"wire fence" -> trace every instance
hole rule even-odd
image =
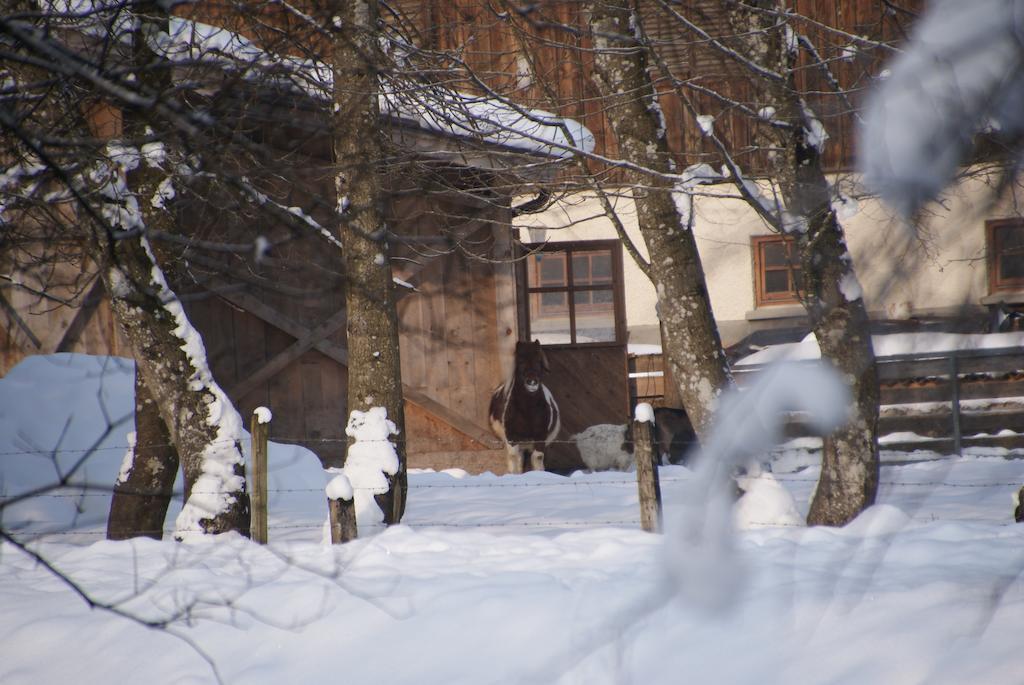
[[[461,480],[445,483],[411,481],[408,485],[409,492],[437,490],[544,490],[571,488],[620,488],[637,489],[637,480],[633,472],[622,472],[621,479],[607,474],[587,478],[557,477],[544,481],[503,478]],[[612,519],[599,517],[583,520],[513,520],[475,521],[423,520],[413,515],[406,518],[408,524],[424,527],[495,529],[551,529],[641,526],[641,517]],[[79,507],[84,510],[86,498],[110,498],[116,489],[112,486],[61,480],[50,489],[44,486],[31,493],[31,499],[64,499],[80,502]],[[1018,490],[1020,483],[1004,480],[958,482],[950,480],[906,480],[888,479],[879,481],[879,488],[960,488],[965,489],[994,488]],[[56,466],[58,455],[80,455],[79,463],[93,453],[116,451],[127,452],[134,447],[127,444],[115,444],[84,448],[60,447],[45,449],[32,445],[27,449],[0,452],[0,457],[44,456],[53,458]],[[63,522],[35,519],[24,528],[6,531],[20,537],[79,536],[100,538],[106,535],[106,531],[77,529]],[[771,478],[781,483],[814,485],[818,479],[816,475],[797,472],[769,473],[743,476],[748,479]],[[279,487],[267,489],[268,495],[291,495],[326,500],[324,487]],[[323,529],[323,522],[268,524],[268,530],[279,532]],[[345,437],[308,439],[272,436],[277,443],[342,443],[348,441]],[[23,493],[7,496],[0,494],[0,514],[9,504],[30,499]],[[691,479],[666,474],[658,480],[666,488]],[[119,486],[118,495],[149,497],[168,493],[128,491]],[[798,527],[784,522],[747,522],[754,526]],[[456,466],[461,455],[452,452],[451,461]],[[355,490],[380,492],[374,488],[361,488],[357,486]],[[168,447],[167,443],[146,445],[146,447]],[[147,532],[153,536],[162,536],[163,530]],[[219,444],[232,444],[239,440],[220,440]],[[558,440],[563,444],[575,444],[575,440]],[[179,490],[170,496],[180,498],[184,494]],[[192,490],[193,494],[218,494]],[[361,529],[373,531],[374,526],[365,526]],[[765,449],[766,455],[779,449]],[[403,442],[400,437],[392,442]]]
[[[472,482],[445,484],[435,483],[408,483],[408,490],[448,489],[453,490],[488,489],[595,488],[605,486],[621,486],[636,487],[637,483],[635,479],[610,480],[605,478],[593,479],[578,479],[564,476],[564,480],[548,482]],[[1024,483],[1001,480],[960,483],[940,480],[928,481],[912,481],[881,480],[877,483],[881,487],[972,488],[1021,487]],[[114,489],[110,486],[91,484],[70,483],[53,485],[54,489],[86,488],[94,491],[64,492],[46,492],[32,496],[43,498],[109,497]],[[745,479],[769,479],[784,483],[817,483],[819,478],[775,473],[740,476]],[[268,488],[268,493],[324,493],[324,488]],[[681,483],[690,482],[689,478],[662,476],[658,479],[661,484]],[[158,492],[136,491],[122,494],[149,496],[162,494]],[[218,494],[218,492],[193,490],[193,494]],[[355,490],[377,491],[379,488],[364,488],[354,487]],[[15,496],[0,496],[1,504]],[[183,491],[177,490],[172,494],[181,495]]]
[[[433,527],[455,529],[560,529],[614,527],[640,527],[640,517],[579,519],[547,518],[540,520],[526,520],[459,521],[422,519],[412,513],[402,522],[417,527]],[[409,483],[409,491],[450,490],[484,490],[585,488],[589,490],[598,490],[604,487],[633,489],[638,485],[634,478],[573,479],[563,477],[555,482],[507,482]],[[1005,479],[980,480],[961,482],[946,480],[906,480],[884,479],[879,482],[879,488],[969,489],[990,488],[1006,489],[1015,493],[1022,483]],[[32,527],[6,531],[18,537],[73,537],[100,538],[106,535],[105,530],[55,529],[64,522],[32,520]],[[79,499],[89,497],[110,497],[112,490],[108,487],[94,491],[64,492],[55,491],[38,494],[34,497]],[[818,478],[797,474],[764,474],[743,477],[753,479],[773,479],[778,482],[814,485]],[[323,521],[304,523],[275,523],[268,526],[270,532],[322,530]],[[326,499],[323,488],[304,487],[300,488],[269,488],[270,493],[297,494]],[[774,521],[748,521],[749,525],[757,527],[803,527],[802,524]],[[975,518],[940,516],[931,514],[915,521],[954,521],[979,520]],[[660,478],[661,484],[669,486],[689,482],[689,478],[668,476]],[[1007,521],[993,522],[999,525],[1015,525],[1007,511]],[[147,533],[158,535],[172,532],[171,527]],[[360,526],[363,531],[385,528],[383,524],[376,526]],[[0,498],[1,507],[6,498]],[[181,497],[180,491],[173,494]]]
[[[554,530],[600,528],[613,527],[639,529],[642,521],[638,518],[633,519],[595,520],[558,520],[507,522],[462,522],[419,520],[403,520],[402,524],[418,528],[473,529],[479,530],[494,529],[550,529]],[[80,537],[100,539],[107,536],[106,530],[73,530],[25,529],[6,532],[16,538],[44,538],[55,537],[61,539]],[[268,525],[268,531],[322,531],[326,524],[326,514],[322,523]],[[777,528],[800,529],[808,527],[802,523],[771,521],[747,521],[746,525],[756,528]],[[978,522],[976,518],[939,517],[930,515],[909,519],[914,523],[943,522]],[[135,536],[152,534],[168,536],[191,530],[180,531],[171,526],[157,531],[135,531]],[[985,521],[986,525],[1001,527],[1013,527],[1021,525],[1009,519],[1005,521]],[[359,526],[360,532],[379,532],[387,527],[382,524]],[[190,532],[201,532],[196,528]]]

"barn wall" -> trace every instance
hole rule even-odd
[[[251,256],[190,252],[188,272],[178,275],[176,289],[185,296],[186,313],[203,335],[211,370],[245,418],[258,406],[268,406],[274,413],[270,437],[275,441],[300,443],[317,453],[326,464],[339,464],[344,453],[347,388],[345,357],[344,292],[337,254],[316,235],[294,236],[288,227],[240,214],[225,201],[184,205],[182,219],[203,240],[246,244],[259,234],[274,242],[292,236],[257,263]],[[464,461],[468,452],[493,450],[495,442],[487,431],[486,414],[491,390],[503,377],[503,357],[515,340],[514,311],[498,312],[499,301],[512,308],[509,265],[493,258],[510,253],[510,218],[506,199],[490,197],[485,201],[458,194],[423,199],[422,193],[397,194],[388,223],[397,234],[424,237],[425,242],[398,249],[413,261],[396,261],[398,275],[415,286],[399,302],[404,380],[410,391],[406,434],[411,461],[416,466],[416,454],[450,454]],[[32,306],[25,294],[13,290],[9,296],[43,344],[19,346],[18,327],[0,319],[3,332],[13,331],[3,349],[4,372],[27,354],[52,351],[81,310],[74,307]],[[305,207],[316,217],[319,207],[331,206],[326,168],[321,160],[291,158],[295,182],[286,188],[266,189],[288,206]],[[83,318],[87,323],[65,342],[67,351],[132,355],[117,331],[105,300]],[[288,355],[299,336],[340,313],[339,327],[321,341],[324,349],[309,349],[295,356],[283,369],[253,385],[252,380],[277,355]],[[461,249],[435,243],[441,234],[456,236]],[[479,468],[476,457],[463,466]]]
[[[584,5],[577,0],[556,0],[530,4],[530,12],[521,17],[493,11],[479,0],[396,0],[392,5],[401,13],[403,25],[417,44],[431,49],[455,51],[495,92],[510,93],[522,105],[554,111],[582,122],[596,137],[596,153],[615,159],[617,143],[592,81],[593,61]],[[825,151],[825,164],[830,170],[851,168],[854,118],[848,101],[856,102],[890,53],[882,50],[852,52],[850,35],[890,41],[904,37],[907,18],[923,4],[916,0],[895,3],[907,13],[879,0],[798,0],[793,10],[811,20],[796,20],[796,30],[810,37],[820,49],[832,74],[848,92],[845,98],[834,96],[821,68],[802,68],[797,73],[799,87],[808,93],[808,102],[831,132]],[[748,103],[756,112],[761,105],[750,78],[736,64],[684,31],[660,1],[642,0],[637,5],[644,29],[655,43],[661,61],[676,80],[715,90],[734,102]],[[700,162],[720,163],[714,145],[702,133],[662,72],[652,64],[651,69],[666,121],[670,147],[681,167]],[[758,125],[729,102],[690,89],[685,93],[695,112],[716,116],[715,132],[740,154],[738,160],[748,173],[764,168],[765,158],[752,150]],[[686,0],[672,5],[715,36],[728,35],[727,4],[717,0]],[[458,87],[472,92],[476,86],[467,79]]]
[[[504,379],[503,359],[515,342],[514,310],[499,311],[499,302],[507,300],[507,265],[495,258],[509,252],[510,235],[508,210],[500,206],[457,206],[464,200],[456,196],[423,198],[406,196],[393,204],[395,218],[412,217],[400,224],[410,237],[451,236],[451,243],[414,244],[398,250],[400,255],[414,261],[396,261],[398,276],[416,290],[400,289],[398,305],[403,382],[410,388],[423,393],[481,427],[487,426],[487,411],[492,389]],[[464,436],[451,436],[449,449],[469,449]]]
[[[132,356],[127,343],[114,321],[108,304],[102,296],[102,288],[94,289],[93,268],[89,264],[51,263],[40,269],[17,272],[16,276],[27,288],[9,287],[0,290],[4,302],[0,303],[0,376],[4,375],[27,355],[63,352]],[[46,291],[47,297],[36,295],[40,291]],[[8,266],[7,273],[15,272],[13,266]]]

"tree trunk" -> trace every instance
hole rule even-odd
[[[830,361],[850,384],[853,401],[848,422],[824,439],[821,474],[808,515],[810,525],[844,525],[875,502],[879,476],[879,459],[877,439],[879,408],[879,390],[868,316],[860,294],[853,296],[856,280],[841,228],[834,212],[829,207],[818,214],[797,242],[804,276],[805,290],[802,294],[823,359]]]
[[[388,475],[389,491],[376,497],[387,525],[398,523],[404,512],[407,487],[406,472],[406,443],[397,318],[383,209],[383,193],[379,176],[383,156],[378,97],[380,90],[377,72],[384,62],[378,42],[378,9],[376,0],[348,0],[331,3],[333,41],[331,54],[335,88],[332,122],[334,160],[336,165],[337,213],[346,281],[348,368],[348,413],[382,406],[399,431],[395,446],[399,459],[399,471]]]
[[[595,78],[623,160],[654,173],[632,170],[625,172],[633,189],[640,229],[650,257],[650,271],[656,291],[663,328],[664,353],[683,404],[701,440],[708,431],[718,395],[732,381],[712,311],[704,274],[689,218],[677,206],[674,195],[675,182],[660,175],[674,172],[662,117],[647,68],[646,52],[631,33],[635,16],[627,0],[590,3],[590,26],[595,46]]]
[[[212,377],[199,333],[190,325],[181,303],[169,286],[145,233],[157,229],[173,232],[176,228],[173,218],[163,205],[164,189],[160,186],[169,176],[161,166],[162,156],[134,146],[143,139],[165,143],[159,134],[161,127],[146,111],[128,111],[125,116],[126,142],[106,159],[107,182],[103,212],[106,224],[94,223],[90,251],[111,300],[112,312],[133,350],[138,370],[163,420],[183,466],[187,501],[176,525],[176,536],[233,531],[249,536],[249,500],[245,488],[244,459],[239,441],[243,432],[241,418]],[[153,31],[167,31],[169,18],[158,3],[150,2],[136,8],[140,23],[133,40],[137,80],[143,93],[159,99],[173,97],[169,69],[141,37]]]
[[[140,238],[115,237],[101,226],[97,232],[93,255],[100,267],[104,284],[111,295],[111,305],[115,318],[132,347],[137,366],[168,429],[171,441],[176,447],[184,468],[187,495],[186,506],[178,520],[178,534],[236,532],[249,536],[249,501],[245,490],[244,461],[238,440],[241,434],[241,420],[228,399],[210,375],[201,341],[185,316],[180,304],[168,288],[146,242]]]
[[[107,539],[120,540],[140,536],[162,539],[165,518],[178,469],[179,459],[159,410],[145,385],[143,374],[135,372],[135,438],[131,450],[127,473],[123,472],[114,487],[107,525]]]

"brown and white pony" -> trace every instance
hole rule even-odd
[[[551,393],[541,380],[544,373],[550,369],[538,339],[531,342],[517,341],[515,353],[515,363],[511,378],[496,388],[490,401],[489,418],[493,432],[503,441],[508,451],[508,473],[523,473],[528,456],[532,470],[544,470],[544,458],[543,451],[557,435],[560,429],[559,409]]]

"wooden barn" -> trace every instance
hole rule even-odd
[[[627,365],[621,287],[610,276],[621,273],[621,252],[614,246],[600,246],[576,256],[546,258],[543,250],[528,254],[513,236],[513,197],[552,180],[565,153],[536,144],[536,121],[529,136],[494,136],[471,136],[424,121],[413,112],[392,107],[382,117],[397,159],[386,175],[393,268],[397,291],[409,466],[505,472],[505,452],[486,424],[490,392],[509,372],[515,340],[528,338],[544,318],[538,315],[558,311],[569,337],[547,348],[553,368],[547,382],[563,411],[563,430],[547,461],[548,469],[563,472],[582,465],[568,437],[594,423],[623,423],[628,415]],[[331,156],[322,100],[290,91],[271,91],[238,81],[216,83],[186,94],[213,115],[260,143],[275,158],[274,174],[252,181],[291,221],[269,220],[267,213],[236,205],[215,186],[180,201],[179,222],[188,233],[174,244],[183,265],[171,273],[191,320],[202,334],[214,375],[244,416],[261,405],[272,409],[271,440],[308,446],[327,465],[337,465],[344,456],[347,384],[344,279],[335,250],[316,230],[298,230],[295,225],[323,221],[335,205]],[[44,281],[52,296],[67,295],[67,307],[40,300],[31,288],[5,287],[0,291],[0,375],[27,355],[72,352],[128,356],[132,353],[116,329],[100,283],[87,263],[58,263]],[[594,340],[575,333],[585,319],[582,299],[617,302],[609,334]],[[96,119],[116,132],[120,113],[104,108]],[[603,273],[590,282],[571,275],[585,263]],[[253,245],[250,253],[217,250],[225,245]],[[42,275],[26,273],[22,283],[44,285]],[[560,261],[562,280],[551,280],[553,261]],[[575,123],[561,119],[553,132]],[[253,171],[238,161],[239,175]]]

